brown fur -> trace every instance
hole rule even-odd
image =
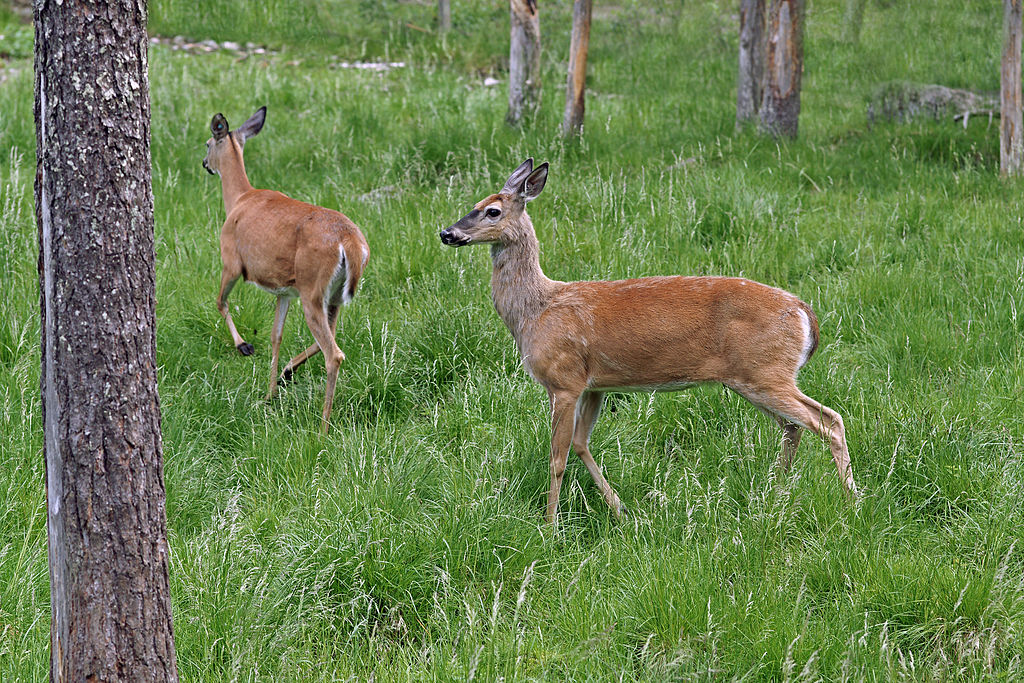
[[[220,237],[222,265],[221,288],[217,304],[238,349],[245,355],[252,354],[252,348],[239,334],[233,323],[226,299],[237,280],[243,278],[277,295],[277,310],[272,331],[271,376],[267,399],[274,397],[278,383],[277,371],[282,330],[291,298],[300,297],[307,324],[316,342],[287,363],[281,378],[288,379],[294,369],[323,349],[327,370],[327,383],[323,412],[323,431],[327,431],[339,366],[345,358],[335,339],[339,306],[353,297],[369,254],[367,242],[358,227],[342,213],[289,198],[280,192],[253,188],[246,175],[242,151],[246,129],[260,131],[263,109],[238,130],[224,135],[217,135],[218,114],[211,125],[215,136],[208,141],[208,152],[203,164],[209,171],[220,173],[226,214]]]
[[[717,382],[731,388],[774,417],[784,431],[779,467],[786,470],[798,443],[801,428],[811,429],[829,443],[844,486],[855,491],[841,416],[800,392],[795,383],[796,374],[818,346],[818,322],[809,306],[788,292],[742,278],[666,276],[614,281],[562,282],[546,278],[539,265],[539,244],[524,204],[538,195],[546,182],[547,164],[534,170],[530,159],[511,176],[502,193],[489,196],[475,206],[474,211],[440,234],[444,242],[456,246],[479,242],[492,244],[492,297],[497,311],[514,337],[528,372],[548,390],[552,414],[551,480],[546,517],[554,523],[560,486],[570,441],[583,460],[616,515],[622,504],[589,453],[588,442],[605,391],[654,391],[678,389],[694,383]]]

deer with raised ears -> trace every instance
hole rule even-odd
[[[458,247],[474,243],[490,244],[493,263],[491,282],[493,304],[517,343],[526,371],[548,391],[551,419],[550,481],[545,520],[556,523],[558,498],[570,446],[580,456],[616,517],[622,512],[621,502],[587,447],[605,392],[678,390],[698,383],[722,383],[774,418],[783,431],[782,448],[776,464],[782,474],[789,468],[803,429],[809,429],[828,442],[842,483],[849,492],[856,493],[841,416],[833,410],[804,395],[796,386],[796,374],[816,349],[819,340],[817,319],[809,306],[790,293],[742,278],[668,276],[612,281],[560,282],[547,278],[540,267],[538,241],[525,205],[540,194],[548,177],[548,163],[535,167],[529,158],[512,173],[502,190],[479,201],[471,212],[439,234],[443,244]]]
[[[369,255],[366,239],[358,227],[342,213],[296,200],[276,191],[252,188],[242,160],[245,141],[259,133],[265,123],[266,107],[262,107],[239,128],[231,132],[225,117],[218,112],[211,121],[212,136],[207,142],[207,153],[202,163],[206,170],[221,177],[226,218],[220,236],[222,274],[217,306],[226,323],[238,352],[250,356],[255,349],[241,337],[234,324],[226,300],[239,279],[247,280],[278,297],[271,335],[271,370],[267,401],[275,395],[279,381],[277,376],[282,333],[291,299],[300,298],[306,323],[316,342],[286,363],[280,381],[287,381],[296,368],[320,351],[324,353],[327,372],[326,390],[322,416],[323,433],[327,432],[339,368],[345,357],[335,340],[340,304],[352,301]]]

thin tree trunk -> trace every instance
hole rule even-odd
[[[160,418],[156,376],[153,205],[150,170],[150,117],[145,0],[65,0],[35,3],[35,113],[37,140],[36,216],[39,233],[42,336],[42,393],[52,620],[50,674],[52,681],[177,681],[170,605]]]
[[[1022,170],[1022,93],[1021,70],[1022,26],[1022,0],[1004,0],[1004,45],[1001,63],[1000,160],[1000,171],[1003,176],[1020,175]]]
[[[748,122],[756,119],[762,96],[764,77],[765,47],[765,7],[764,0],[741,0],[740,19],[739,59],[737,103],[737,128]]]
[[[585,95],[586,71],[592,11],[592,0],[574,0],[573,15],[565,110],[562,126],[563,137],[582,134],[585,109]]]
[[[439,31],[442,33],[446,33],[451,30],[451,25],[450,0],[438,0],[438,17]]]
[[[866,0],[846,0],[846,6],[843,27],[843,38],[847,43],[858,44],[862,27],[866,4]]]
[[[518,125],[526,117],[532,117],[539,107],[540,93],[540,52],[541,48],[538,10],[536,0],[510,0],[511,22],[511,33],[509,79],[509,105],[506,120],[510,125]]]
[[[765,84],[760,115],[762,132],[774,136],[797,137],[800,106],[801,80],[803,64],[803,46],[804,0],[772,0],[769,11],[766,59]]]

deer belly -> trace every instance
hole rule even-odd
[[[591,383],[588,388],[605,392],[633,393],[644,392],[642,393],[676,391],[683,390],[694,386],[700,383],[692,381],[670,381],[658,383],[606,386],[599,383]]]
[[[278,287],[267,286],[256,281],[251,281],[252,284],[269,293],[278,297],[286,296],[291,298],[295,298],[299,297],[299,292],[295,288],[290,286]]]

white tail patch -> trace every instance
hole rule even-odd
[[[807,363],[814,349],[815,344],[808,313],[801,308],[799,312],[805,338],[798,367],[798,369]]]
[[[325,299],[325,312],[330,301],[336,301],[336,295],[340,284],[341,288],[342,300],[344,304],[350,303],[352,297],[349,291],[352,274],[348,262],[343,243],[338,245],[339,257],[337,265],[328,288],[328,295]],[[343,282],[341,276],[344,271],[344,277]]]
[[[345,279],[342,292],[342,302],[347,305],[351,302],[352,298],[350,287],[352,274],[345,255],[343,246],[339,246],[339,250],[341,253],[340,266],[345,269]]]

